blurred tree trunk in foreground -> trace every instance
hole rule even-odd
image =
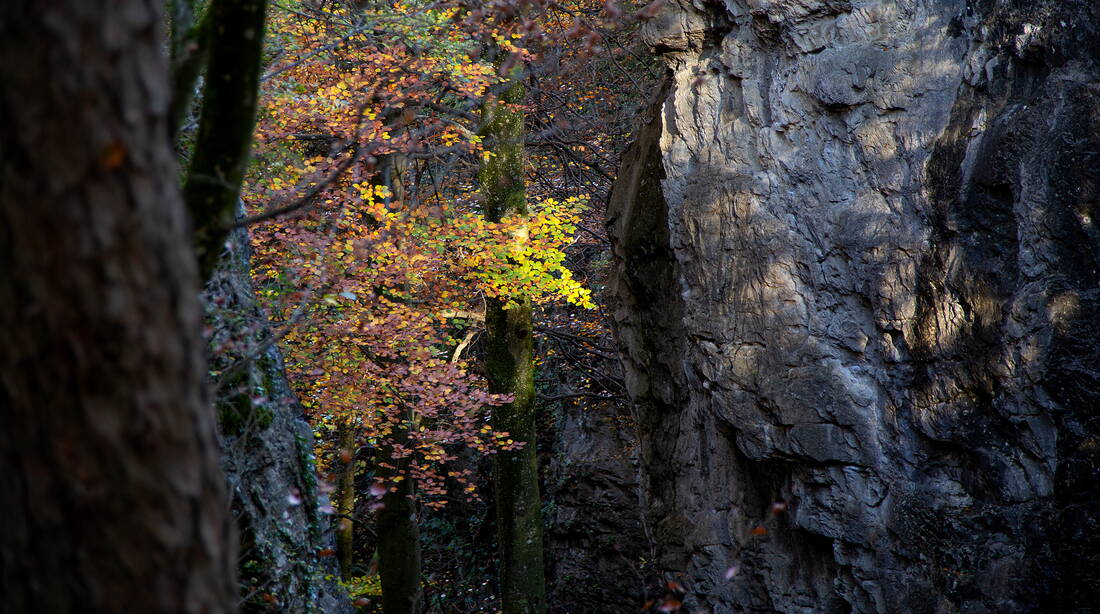
[[[0,398],[6,419],[0,438],[4,468],[0,480],[5,503],[0,521],[0,609],[6,612],[230,612],[236,607],[234,544],[211,412],[203,392],[204,364],[197,293],[198,277],[170,146],[169,111],[171,92],[164,56],[161,6],[152,0],[63,0],[47,3],[16,0],[3,3],[0,13],[0,254],[6,271],[0,277]]]

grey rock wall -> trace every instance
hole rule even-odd
[[[597,402],[580,408],[568,407],[561,413],[553,448],[555,455],[548,464],[544,500],[548,503],[544,517],[547,527],[544,537],[548,564],[549,614],[578,614],[602,612],[635,612],[650,586],[644,563],[652,557],[652,544],[648,538],[639,500],[637,456],[637,444],[633,424],[623,418],[627,411],[613,403]]]
[[[692,612],[1100,612],[1100,125],[1100,4],[1091,0],[677,0],[646,28],[647,39],[669,67],[669,78],[621,171],[612,198],[609,226],[615,242],[617,332],[641,431],[644,492],[660,571],[682,580]]]
[[[313,455],[313,434],[287,381],[280,352],[270,341],[272,330],[256,302],[250,275],[248,237],[243,229],[232,233],[228,247],[203,296],[209,335],[208,343],[212,369],[220,373],[214,384],[221,384],[216,393],[223,467],[227,477],[240,540],[239,567],[242,613],[349,614],[354,611],[346,592],[335,583],[339,576],[335,556],[325,556],[334,546],[327,496],[319,486]]]

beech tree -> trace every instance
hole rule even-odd
[[[378,528],[375,539],[384,612],[413,613],[423,601],[417,519],[451,499],[476,497],[471,469],[455,465],[461,448],[483,454],[521,447],[510,435],[487,425],[488,407],[510,400],[511,395],[489,395],[465,351],[485,320],[484,298],[521,307],[556,299],[588,306],[589,294],[563,266],[562,248],[573,237],[577,202],[535,201],[529,214],[486,220],[476,202],[472,173],[454,172],[446,156],[464,155],[474,160],[486,152],[476,131],[476,110],[487,90],[502,83],[491,61],[480,61],[486,37],[515,39],[493,23],[453,9],[412,6],[391,10],[351,10],[339,5],[271,15],[270,40],[277,44],[279,61],[268,69],[256,152],[264,161],[250,177],[245,197],[258,218],[273,209],[266,203],[297,203],[314,192],[317,199],[296,218],[282,218],[252,227],[256,257],[254,270],[275,322],[301,320],[282,337],[289,372],[322,440],[318,455],[338,475],[339,549],[344,578],[356,585],[351,525],[356,449],[372,448],[372,505]],[[473,32],[454,28],[460,18]],[[437,171],[441,182],[428,183]]]
[[[377,549],[382,597],[382,614],[420,614],[424,609],[425,604],[421,581],[422,554],[415,501],[415,481],[408,478],[411,458],[395,455],[395,446],[410,446],[409,430],[415,428],[418,421],[412,407],[401,407],[404,418],[393,431],[393,445],[383,441],[379,454],[392,462],[379,464],[376,474],[381,483],[393,484],[382,497],[376,520],[378,543]],[[396,203],[405,201],[402,176],[406,163],[401,153],[395,152],[380,155],[372,182],[383,191],[383,203],[388,211]]]
[[[529,299],[521,298],[508,301],[489,296],[486,300],[486,330],[488,338],[485,363],[491,393],[512,395],[512,401],[493,409],[493,427],[508,434],[523,447],[499,452],[494,458],[494,483],[496,500],[502,608],[506,614],[534,614],[546,611],[542,534],[541,500],[539,494],[534,373],[532,306]],[[482,137],[495,145],[483,159],[478,175],[487,222],[498,223],[510,216],[526,217],[528,213],[525,190],[523,144],[524,128],[522,69],[517,66],[508,77],[512,80],[499,98],[488,98],[482,107]],[[512,231],[517,241],[524,242],[529,231],[526,225],[518,225]]]
[[[230,612],[236,608],[235,551],[212,415],[204,389],[205,370],[197,293],[199,281],[170,142],[171,87],[163,54],[163,10],[155,0],[13,0],[0,4],[0,251],[6,270],[0,279],[0,403],[7,415],[0,439],[4,465],[0,485],[5,497],[0,525],[0,601],[4,612]]]

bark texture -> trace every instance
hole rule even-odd
[[[204,16],[205,26],[191,36],[203,35],[208,57],[197,135],[183,193],[192,215],[195,247],[203,280],[208,280],[213,273],[234,220],[243,177],[249,158],[258,100],[266,6],[266,0],[211,0]],[[186,111],[188,81],[192,81],[200,59],[179,58],[175,73],[178,89],[175,112],[178,116]]]
[[[684,574],[688,607],[708,612],[1088,612],[1100,601],[1100,423],[1095,410],[1100,400],[1100,164],[1100,5],[1087,0],[728,0],[723,3],[678,1],[646,28],[646,36],[670,67],[669,81],[614,187],[610,225],[618,263],[616,316],[631,392],[638,404],[647,508],[661,571]]]
[[[228,612],[236,610],[235,550],[213,420],[205,393],[197,275],[169,139],[169,79],[164,55],[160,4],[143,0],[33,2],[16,0],[0,7],[0,239],[5,271],[0,277],[0,403],[6,417],[0,443],[3,460],[0,487],[6,498],[0,514],[0,609],[6,612]]]
[[[534,377],[532,309],[529,301],[523,300],[508,308],[502,299],[486,299],[486,372],[491,392],[514,395],[513,402],[492,408],[494,430],[507,432],[514,441],[524,444],[521,449],[498,452],[494,457],[494,478],[502,607],[504,614],[538,614],[546,611],[541,504],[538,469]],[[512,215],[527,215],[523,148],[524,118],[521,106],[525,93],[522,83],[516,81],[498,99],[483,104],[481,135],[493,143],[491,156],[483,160],[478,175],[479,187],[485,202],[485,218],[492,223]]]

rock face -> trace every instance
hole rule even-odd
[[[320,556],[321,551],[334,548],[329,516],[322,511],[327,505],[327,495],[320,492],[313,457],[313,434],[288,383],[278,348],[269,342],[271,331],[255,300],[250,276],[248,238],[242,229],[232,235],[229,247],[203,296],[210,336],[211,365],[222,374],[216,379],[223,468],[227,476],[240,540],[241,612],[289,612],[305,614],[349,614],[354,611],[345,591],[332,580],[339,577],[335,556]]]
[[[548,465],[545,499],[549,504],[545,515],[550,614],[578,614],[604,612],[636,612],[649,586],[640,563],[651,558],[652,552],[639,504],[637,448],[633,425],[624,423],[620,416],[626,412],[610,403],[592,403],[580,410],[571,408],[564,411],[556,431],[555,456]]]
[[[669,66],[669,79],[618,178],[610,218],[618,269],[616,317],[631,393],[638,404],[647,510],[661,571],[681,577],[691,612],[1085,612],[1100,606],[1100,195],[1100,3],[1090,0],[732,0],[710,3],[677,0],[646,28],[647,39]]]

